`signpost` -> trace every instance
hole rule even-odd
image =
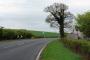
[[[42,32],[43,36],[44,39],[45,37],[45,32]]]

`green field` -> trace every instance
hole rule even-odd
[[[60,42],[58,41],[54,41],[49,44],[48,45],[42,53],[41,56],[40,60],[81,60],[80,56],[74,53],[67,48],[65,48],[63,44]]]
[[[58,33],[50,32],[38,31],[30,31],[32,35],[34,35],[35,37],[39,37],[43,38],[41,37],[50,38],[55,38],[59,37],[59,34]]]

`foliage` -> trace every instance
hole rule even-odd
[[[79,53],[83,56],[87,58],[84,59],[89,60],[90,60],[90,41],[84,40],[63,40],[63,42],[65,45],[67,47],[78,53]]]
[[[80,31],[84,33],[87,37],[90,37],[90,12],[87,12],[85,13],[77,16],[79,17],[76,18],[77,22],[77,26],[78,26]]]
[[[17,33],[16,35],[15,31],[8,29],[4,29],[3,32],[3,36],[2,34],[3,39],[13,39],[17,38]]]
[[[43,35],[43,31],[33,31],[21,29],[1,29],[0,32],[0,40],[4,40],[7,39],[5,40],[10,39],[28,39],[33,37],[34,38],[45,38],[43,37],[48,38],[57,38],[58,37],[58,33],[50,32],[44,32],[44,33]]]
[[[0,26],[0,41],[2,38],[2,31],[3,27]]]
[[[50,26],[55,27],[59,27],[60,33],[61,38],[64,37],[64,27],[67,27],[67,25],[70,25],[68,24],[72,22],[70,21],[63,21],[68,19],[66,18],[72,17],[72,14],[71,13],[67,11],[68,7],[67,5],[60,3],[54,3],[54,4],[47,7],[46,7],[44,11],[47,12],[49,12],[50,13],[46,19],[46,22],[50,23]],[[71,20],[71,19],[70,18],[70,20]],[[66,26],[64,26],[64,25],[65,25]]]
[[[2,32],[1,36],[2,34],[2,39],[18,39],[31,38],[32,37],[32,33],[31,35],[30,31],[25,30],[21,29],[4,29],[3,28]]]

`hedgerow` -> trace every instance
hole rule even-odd
[[[82,55],[83,56],[85,60],[90,60],[90,41],[84,40],[71,40],[65,39],[67,40],[63,40],[63,42],[66,48],[67,47],[71,49],[71,50]]]
[[[31,35],[30,31],[21,29],[4,29],[1,31],[2,33],[0,37],[1,40],[10,39],[20,39],[31,38],[32,37],[32,33]]]

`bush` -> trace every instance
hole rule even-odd
[[[82,40],[64,40],[63,42],[65,45],[67,47],[78,53],[80,53],[82,55],[88,57],[85,59],[90,60],[90,41]]]
[[[32,33],[31,35],[30,31],[19,29],[3,29],[2,33],[2,37],[3,41],[5,39],[22,39],[31,38],[32,37]]]

